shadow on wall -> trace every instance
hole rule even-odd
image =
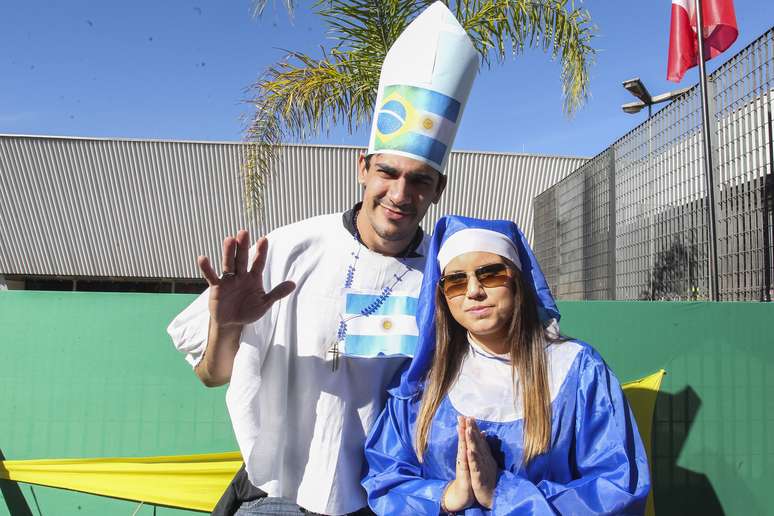
[[[640,300],[698,300],[700,295],[698,284],[698,251],[694,242],[687,245],[678,240],[674,240],[668,249],[657,254],[651,273],[650,288],[642,291],[640,295]]]
[[[656,514],[660,516],[669,515],[697,515],[710,516],[726,514],[708,477],[704,474],[679,466],[678,461],[701,405],[701,400],[692,387],[688,386],[675,395],[661,391],[657,399],[652,440],[654,493]],[[713,477],[722,479],[725,484],[724,490],[732,489],[735,497],[742,497],[752,503],[754,499],[746,486],[739,478],[735,470],[723,460],[716,460]],[[753,506],[747,514],[761,514]],[[722,471],[717,470],[723,464]]]
[[[0,479],[0,492],[11,516],[32,516],[32,513],[28,504],[17,482]],[[0,448],[0,460],[5,460],[5,456]]]

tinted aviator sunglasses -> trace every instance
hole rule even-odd
[[[509,283],[512,277],[512,273],[509,267],[504,263],[493,263],[476,268],[474,273],[479,283],[484,287],[491,288],[503,286]],[[439,281],[439,285],[442,291],[447,298],[451,298],[466,294],[468,287],[468,273],[464,272],[454,272],[441,277]]]

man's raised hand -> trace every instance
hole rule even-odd
[[[221,327],[240,326],[254,322],[264,315],[275,302],[292,292],[296,285],[290,281],[284,281],[267,293],[263,284],[263,272],[268,250],[268,240],[264,237],[257,241],[255,254],[248,270],[249,242],[249,233],[241,229],[235,237],[224,238],[222,258],[222,275],[218,276],[211,265],[208,258],[203,256],[198,257],[198,265],[210,287],[209,306],[211,321]]]

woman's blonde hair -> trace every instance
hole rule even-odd
[[[526,286],[518,269],[514,269],[514,311],[509,328],[508,336],[515,396],[519,388],[522,394],[524,421],[524,444],[523,465],[549,449],[551,430],[551,408],[546,361],[544,349],[547,337],[539,319],[536,300],[531,288]],[[436,348],[431,367],[426,376],[417,422],[416,440],[415,444],[418,458],[421,462],[427,446],[433,418],[441,402],[457,377],[463,359],[469,348],[465,329],[452,317],[441,289],[436,287]]]

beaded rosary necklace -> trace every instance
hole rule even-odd
[[[337,369],[341,353],[338,346],[345,341],[347,334],[347,323],[355,319],[362,317],[369,317],[377,311],[392,294],[393,290],[403,279],[408,272],[412,270],[404,261],[409,251],[408,247],[402,256],[397,258],[404,267],[405,270],[400,274],[394,273],[392,284],[382,288],[379,296],[373,301],[363,308],[356,314],[352,314],[347,317],[340,313],[337,331],[336,340],[328,352],[333,355],[332,366],[333,372]],[[357,246],[356,250],[351,251],[352,261],[347,268],[343,285],[344,289],[348,289],[352,287],[358,262],[363,246],[356,223],[357,217],[357,213],[355,216],[354,239]]]

